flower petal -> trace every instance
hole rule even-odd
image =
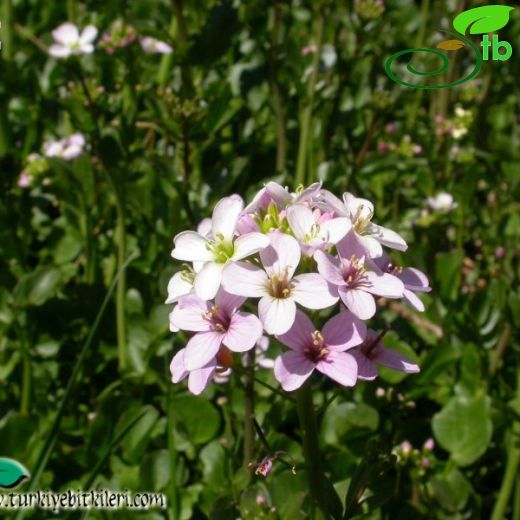
[[[359,259],[366,256],[370,252],[365,243],[367,237],[360,236],[352,229],[343,239],[338,242],[337,246],[337,250],[340,256],[345,259],[350,259],[352,255]],[[377,248],[382,252],[381,246],[376,240],[369,239],[375,243]]]
[[[355,358],[346,352],[330,352],[325,359],[323,359],[318,362],[316,367],[319,371],[340,384],[344,386],[354,386],[357,380],[358,367]]]
[[[292,299],[279,299],[266,295],[260,299],[258,308],[259,312],[259,316],[261,320],[265,330],[269,334],[283,334],[289,330],[294,323],[296,311],[296,305]]]
[[[243,208],[243,200],[237,195],[226,197],[220,200],[215,206],[212,217],[212,227],[213,235],[216,239],[222,236],[224,240],[231,240],[233,237],[236,225],[240,214]]]
[[[293,288],[291,293],[295,301],[306,308],[313,309],[323,309],[334,305],[339,299],[337,293],[325,279],[320,275],[316,273],[306,273],[294,277],[293,281]]]
[[[398,351],[389,349],[378,345],[375,348],[372,354],[372,361],[383,365],[394,370],[410,373],[416,373],[420,372],[420,367]]]
[[[193,288],[193,284],[185,279],[185,274],[183,271],[179,271],[172,276],[168,283],[168,296],[165,302],[166,304],[170,304],[174,303],[182,296],[190,294]]]
[[[71,50],[67,47],[60,44],[54,44],[50,46],[48,51],[50,56],[51,56],[58,58],[64,58],[68,57],[72,54]],[[51,153],[47,153],[48,157],[53,156],[57,154],[52,155]]]
[[[428,279],[424,273],[419,270],[415,268],[404,268],[401,273],[397,275],[407,288],[419,292],[428,292],[431,290]]]
[[[342,286],[346,285],[346,284],[341,273],[340,264],[338,260],[329,254],[319,250],[314,253],[314,258],[317,263],[318,272],[322,277],[333,285]]]
[[[361,290],[355,289],[348,289],[340,287],[338,291],[340,297],[350,311],[358,317],[363,320],[369,319],[374,316],[376,309],[375,301],[372,295]]]
[[[231,350],[237,352],[244,352],[253,348],[262,335],[263,329],[261,322],[255,314],[240,312],[235,312],[232,317],[230,325],[222,342]]]
[[[203,262],[212,261],[214,257],[213,253],[207,248],[207,239],[193,231],[185,231],[176,235],[174,239],[174,248],[171,254],[172,257],[178,260],[194,262]]]
[[[240,260],[258,252],[259,251],[269,246],[270,242],[268,236],[263,234],[255,232],[242,235],[234,241],[234,252],[231,258],[233,260]]]
[[[230,316],[243,304],[246,298],[242,296],[231,294],[227,292],[221,287],[218,292],[215,299],[215,303],[217,307],[222,307],[226,313]]]
[[[211,331],[209,332],[200,332],[194,335],[189,341],[186,346],[184,357],[184,361],[185,369],[189,371],[195,370],[204,367],[217,354],[223,339],[223,334]]]
[[[358,345],[362,343],[365,339],[367,331],[366,325],[350,312],[346,311],[338,314],[329,319],[322,329],[323,336],[328,349],[336,351],[343,351]]]
[[[389,298],[402,298],[405,289],[403,284],[397,277],[389,274],[378,274],[374,272],[365,273],[369,284],[363,288],[368,292],[377,295]]]
[[[79,41],[82,46],[85,46],[92,43],[95,39],[96,38],[98,33],[98,29],[94,26],[92,25],[88,25],[83,29],[79,38]]]
[[[67,46],[77,42],[79,38],[79,34],[78,29],[74,24],[67,22],[62,24],[54,30],[52,31],[52,35],[55,41],[65,46]]]
[[[335,244],[339,242],[351,229],[352,225],[350,220],[346,218],[334,218],[326,221],[320,225],[320,230],[324,241],[329,244]]]
[[[298,309],[296,312],[295,320],[291,328],[284,334],[276,336],[277,340],[291,349],[297,351],[301,351],[312,343],[312,333],[316,331],[316,328],[312,322],[305,313]]]
[[[378,372],[376,367],[360,350],[354,349],[349,352],[356,360],[358,367],[358,379],[362,380],[366,380],[370,381],[376,379]]]
[[[286,217],[293,232],[297,239],[303,240],[305,236],[309,234],[311,230],[316,224],[313,213],[308,206],[301,204],[295,204],[288,207],[286,211]]]
[[[297,241],[291,236],[276,231],[269,233],[270,242],[270,246],[264,249],[260,252],[260,256],[265,269],[270,276],[274,275],[283,278],[287,272],[288,279],[291,279],[300,261],[301,255],[300,247]]]
[[[217,293],[222,281],[222,273],[224,268],[224,264],[213,262],[207,262],[201,270],[201,271],[196,274],[194,285],[195,293],[201,298],[205,300],[213,299]]]
[[[402,251],[406,251],[408,247],[406,242],[399,234],[392,230],[382,226],[374,224],[370,227],[373,228],[374,237],[382,244],[395,249]]]
[[[171,362],[170,365],[171,381],[174,383],[178,383],[188,375],[188,371],[185,369],[183,360],[185,349],[182,349],[176,353]]]
[[[215,372],[216,368],[216,364],[215,360],[212,360],[204,367],[190,372],[188,382],[188,387],[191,392],[195,395],[200,395],[205,389],[212,378]]]
[[[314,363],[305,358],[300,352],[290,351],[281,355],[275,360],[274,369],[274,374],[276,378],[280,383],[285,391],[292,391],[302,386],[302,385],[312,373],[315,367]]]
[[[353,194],[347,192],[343,195],[343,199],[344,205],[349,214],[351,218],[355,217],[370,220],[374,212],[374,208],[373,204],[369,200],[362,198],[355,197]]]
[[[227,264],[223,272],[222,284],[227,293],[239,295],[246,297],[260,297],[267,294],[266,285],[268,281],[268,277],[264,271],[258,267],[248,263],[242,262],[233,262]]]
[[[187,295],[189,296],[184,296],[170,314],[169,319],[171,324],[180,330],[184,330],[196,332],[206,331],[210,331],[211,329],[209,321],[203,318],[203,314],[209,312],[212,306],[207,302],[195,295]]]
[[[403,296],[404,299],[413,307],[418,311],[420,312],[424,312],[425,308],[424,304],[415,293],[407,289],[405,289]]]

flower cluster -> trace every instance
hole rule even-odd
[[[232,366],[234,354],[246,352],[254,348],[264,335],[273,337],[287,349],[274,361],[274,375],[286,392],[299,388],[315,370],[345,386],[353,386],[357,380],[374,380],[377,375],[377,364],[407,372],[417,372],[419,367],[398,352],[384,347],[381,334],[367,328],[365,321],[373,317],[377,311],[376,297],[403,299],[419,311],[425,308],[416,293],[430,291],[426,276],[418,269],[397,267],[383,251],[383,245],[403,252],[408,248],[405,240],[396,232],[372,222],[374,208],[371,202],[346,192],[341,200],[317,183],[293,193],[270,181],[246,207],[238,194],[224,198],[215,205],[212,217],[201,222],[197,231],[183,231],[174,238],[173,258],[187,263],[185,269],[175,274],[169,282],[167,303],[176,304],[170,315],[170,330],[194,332],[185,347],[176,354],[171,364],[172,381],[177,382],[187,377],[189,389],[196,394],[202,392],[213,377]],[[323,314],[330,318],[323,323]]]

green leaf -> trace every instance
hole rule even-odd
[[[486,450],[491,440],[492,434],[492,423],[490,417],[489,401],[485,396],[475,397],[469,397],[460,395],[452,398],[439,413],[434,416],[432,423],[433,430],[435,437],[441,446],[450,452],[452,459],[460,466],[467,466],[476,461]]]
[[[20,464],[18,462],[8,458],[0,458],[0,488],[12,488],[16,486],[25,479],[29,477],[28,471]]]
[[[469,27],[470,29],[469,34],[482,34],[497,31],[507,25],[509,18],[509,12],[514,9],[508,6],[498,5],[490,5],[475,8],[462,12],[454,19],[453,24],[455,30],[464,35]]]
[[[435,497],[444,508],[451,512],[456,512],[461,510],[465,507],[472,489],[470,484],[463,474],[455,467],[450,463],[444,472],[438,474],[433,477],[430,484]]]
[[[48,267],[38,269],[31,273],[22,276],[14,290],[15,299],[19,305],[32,305],[37,306],[41,305],[56,294],[62,282],[62,275],[60,269],[52,267]]]

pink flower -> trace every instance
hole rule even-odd
[[[268,477],[267,476],[271,471],[273,467],[273,459],[271,456],[267,456],[256,466],[255,473],[256,475],[260,475],[264,477]]]
[[[275,362],[274,373],[284,390],[291,391],[300,387],[312,373],[316,369],[344,386],[352,386],[356,383],[358,370],[356,361],[350,354],[345,351],[361,343],[365,337],[366,329],[365,325],[350,313],[340,313],[329,320],[320,332],[303,312],[298,310],[293,326],[287,333],[277,336],[278,341],[292,349],[277,358]]]
[[[413,307],[417,310],[423,312],[425,309],[423,302],[416,296],[415,292],[430,292],[431,288],[429,285],[428,279],[424,273],[417,269],[413,268],[402,268],[391,263],[389,257],[385,255],[374,260],[374,263],[385,273],[391,274],[398,278],[403,282],[404,286],[403,298]]]
[[[18,186],[22,188],[26,188],[30,186],[32,181],[32,177],[24,170],[20,173],[18,180]]]
[[[43,148],[44,155],[48,157],[55,157],[67,160],[71,160],[81,155],[85,145],[85,140],[84,135],[78,132],[59,140],[49,140],[44,143]]]
[[[211,358],[203,367],[193,370],[188,370],[185,365],[184,358],[185,358],[186,348],[182,349],[175,355],[170,364],[171,380],[173,383],[177,383],[188,377],[188,388],[193,394],[198,395],[204,391],[210,381],[214,379],[218,382],[219,375],[224,374],[229,371],[229,367],[223,366],[222,361],[229,357],[229,352],[222,346],[217,355]]]
[[[260,252],[260,257],[265,270],[252,264],[241,262],[230,264],[224,271],[222,283],[227,292],[247,297],[260,298],[258,308],[260,318],[267,333],[272,334],[282,334],[288,331],[294,322],[296,310],[296,303],[310,309],[322,309],[334,305],[338,299],[324,279],[318,273],[310,273],[293,276],[301,258],[300,248],[297,241],[293,237],[275,231],[269,234],[271,245]]]
[[[66,58],[72,55],[88,54],[94,51],[93,43],[98,33],[96,26],[90,25],[86,26],[80,34],[77,26],[71,23],[66,22],[61,25],[52,32],[55,43],[49,47],[49,54],[54,57],[59,58]]]
[[[319,220],[322,214],[318,211],[318,216],[307,206],[303,204],[295,204],[288,207],[286,211],[286,218],[296,238],[299,242],[303,253],[307,256],[312,256],[314,252],[320,249],[325,249],[327,246],[335,244],[347,234],[351,227],[350,219],[344,218],[330,218],[320,223]]]
[[[388,349],[383,346],[377,333],[369,329],[367,333],[365,341],[358,347],[350,352],[356,359],[358,366],[358,378],[362,380],[374,380],[378,374],[376,363],[398,371],[409,373],[417,373],[421,370],[418,365],[412,362],[405,356],[399,352],[394,350]]]
[[[214,209],[211,222],[211,233],[202,234],[192,231],[185,231],[178,234],[174,239],[174,249],[171,256],[178,260],[201,263],[201,267],[196,274],[194,282],[195,293],[200,297],[206,300],[212,299],[216,295],[221,283],[223,270],[227,264],[244,258],[251,255],[268,246],[269,242],[268,237],[260,233],[249,233],[236,238],[234,236],[237,222],[243,207],[243,201],[238,195],[224,198],[218,202]]]
[[[140,39],[140,43],[142,48],[144,52],[149,53],[170,54],[173,50],[171,46],[164,42],[149,36],[145,36]]]
[[[433,451],[435,444],[434,440],[432,438],[428,438],[425,442],[423,446],[424,449],[428,451]]]
[[[301,52],[302,56],[305,56],[309,54],[314,53],[317,51],[317,45],[313,44],[309,44],[311,45],[306,46],[301,49]]]
[[[239,312],[238,308],[243,304],[244,298],[231,295],[220,289],[216,297],[215,304],[203,300],[194,294],[182,297],[170,315],[170,323],[178,329],[196,332],[194,336],[188,341],[183,358],[184,367],[189,371],[205,367],[217,354],[222,344],[235,352],[244,352],[253,348],[262,334],[262,326],[258,318],[250,313]]]
[[[322,251],[317,251],[314,256],[317,263],[319,273],[331,284],[336,287],[337,293],[349,310],[361,319],[369,319],[376,313],[376,303],[373,295],[383,296],[389,298],[402,298],[405,289],[403,283],[393,275],[367,270],[374,263],[362,256],[361,249],[354,236],[347,237],[341,252],[338,244],[338,252],[340,256],[336,258]]]

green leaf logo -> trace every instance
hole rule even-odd
[[[509,12],[514,9],[508,6],[498,5],[490,5],[475,8],[462,12],[454,19],[453,24],[454,28],[461,34],[465,35],[468,28],[470,34],[483,34],[496,31],[506,26],[509,20]]]
[[[20,483],[25,479],[29,478],[29,473],[22,465],[15,461],[11,459],[7,458],[0,458],[0,488],[12,488],[16,486]]]

